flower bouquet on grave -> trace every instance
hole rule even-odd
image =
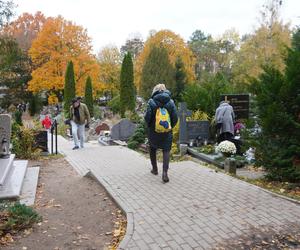
[[[216,151],[222,153],[225,157],[229,157],[234,154],[236,154],[236,148],[235,144],[227,140],[223,141],[219,144],[218,145],[216,149]]]

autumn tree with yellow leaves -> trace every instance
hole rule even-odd
[[[168,54],[169,60],[173,67],[175,68],[175,64],[178,57],[181,58],[184,65],[185,71],[187,78],[187,82],[193,81],[195,77],[194,74],[194,60],[192,52],[184,41],[180,36],[169,30],[162,30],[158,32],[151,35],[150,36],[145,43],[144,48],[137,58],[135,66],[135,79],[136,85],[138,92],[141,92],[141,78],[144,65],[149,55],[152,48],[155,47],[160,47],[165,48]]]
[[[121,57],[118,47],[109,45],[104,47],[98,52],[97,58],[100,68],[99,79],[102,85],[104,90],[108,92],[113,96],[119,92],[120,88],[120,79],[121,61]]]
[[[280,0],[272,0],[263,9],[261,13],[262,19],[259,27],[255,31],[254,33],[249,35],[244,38],[240,49],[236,55],[233,62],[233,82],[238,87],[247,86],[264,71],[262,67],[266,65],[273,66],[281,72],[283,72],[285,68],[285,64],[284,60],[287,51],[286,48],[291,46],[291,31],[289,23],[284,23],[280,18],[280,8],[282,4]]]
[[[17,19],[2,28],[4,29],[1,30],[1,34],[4,34],[15,39],[21,49],[26,52],[29,50],[32,44],[32,41],[36,38],[38,34],[42,29],[47,19],[44,15],[44,14],[40,12],[37,12],[33,15],[29,13],[24,13],[17,18]]]
[[[91,52],[92,51],[91,40],[84,28],[64,19],[60,16],[54,18],[49,18],[46,22],[35,40],[33,41],[32,46],[29,51],[34,67],[32,74],[32,79],[29,83],[28,90],[34,92],[46,91],[50,95],[56,94],[59,98],[61,96],[64,88],[64,78],[67,62],[72,61],[74,65],[76,88],[76,95],[83,95],[85,86],[85,82],[88,75],[93,79],[94,85],[94,94],[102,88],[98,78],[99,74],[99,65]]]

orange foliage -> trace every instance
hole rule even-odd
[[[54,94],[52,94],[48,96],[48,104],[50,105],[54,105],[58,103],[58,99],[56,95]]]
[[[24,13],[18,17],[15,21],[11,22],[9,25],[5,26],[1,32],[16,39],[17,42],[20,48],[26,51],[28,51],[32,45],[32,41],[36,38],[38,34],[41,30],[47,19],[46,18],[41,12],[35,12],[37,13],[33,17],[33,15],[28,13]]]
[[[89,74],[93,80],[93,88],[95,93],[102,88],[101,84],[99,82],[99,66],[95,57],[91,53],[92,48],[91,44],[91,40],[88,36],[86,30],[80,26],[78,26],[69,21],[67,21],[60,16],[56,18],[49,18],[41,31],[33,42],[29,54],[33,62],[35,69],[32,73],[32,79],[29,83],[28,90],[30,91],[37,92],[45,90],[48,91],[59,91],[64,89],[64,77],[67,63],[71,60],[73,61],[75,74],[76,88],[76,94],[82,96],[84,92],[86,78]]]
[[[187,76],[187,81],[190,82],[195,79],[194,72],[194,58],[192,53],[185,42],[180,36],[169,30],[162,30],[149,37],[145,44],[143,51],[139,55],[136,62],[135,69],[135,82],[138,90],[140,90],[142,69],[146,59],[150,52],[151,46],[155,46],[159,47],[160,46],[164,47],[168,52],[170,61],[173,65],[175,67],[176,58],[179,56],[181,57],[184,64]]]

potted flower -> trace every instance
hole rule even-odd
[[[235,144],[227,140],[224,140],[226,141],[222,141],[219,145],[218,143],[217,149],[216,147],[217,152],[221,152],[225,157],[229,157],[234,154],[236,153],[236,148]]]

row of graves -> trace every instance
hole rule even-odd
[[[193,114],[187,107],[186,103],[180,103],[178,112],[179,118],[179,138],[178,145],[180,149],[180,155],[189,154],[203,161],[213,164],[218,167],[223,168],[228,172],[235,173],[237,167],[241,167],[253,160],[253,152],[251,149],[244,153],[242,150],[243,139],[238,132],[230,141],[236,147],[236,152],[231,154],[226,154],[218,151],[217,134],[214,124],[210,121],[190,121],[189,118]],[[138,125],[127,119],[123,119],[111,127],[106,123],[99,123],[94,129],[93,133],[97,135],[99,143],[106,146],[115,145],[125,145],[128,140],[134,133]],[[249,101],[250,99],[248,94],[241,94],[237,95],[222,95],[220,99],[226,101],[228,101],[234,110],[236,121],[240,123],[249,118]],[[142,144],[140,148],[144,151],[147,151],[148,146],[146,144]]]
[[[23,204],[30,206],[34,204],[35,197],[38,180],[39,172],[39,167],[28,167],[28,160],[15,160],[15,155],[10,153],[11,134],[12,120],[10,115],[6,114],[0,114],[0,200],[14,199],[18,200]]]
[[[179,118],[180,122],[179,139],[180,154],[183,155],[187,153],[201,160],[226,170],[224,171],[236,174],[236,167],[242,167],[250,163],[254,160],[254,152],[251,148],[246,152],[242,151],[243,139],[239,131],[244,128],[243,121],[249,120],[249,113],[250,99],[248,94],[240,94],[238,95],[222,95],[220,99],[223,101],[228,101],[233,108],[235,115],[235,135],[230,139],[224,143],[234,148],[234,150],[228,152],[218,145],[222,143],[217,144],[217,139],[219,132],[216,128],[215,122],[209,121],[187,121],[187,118],[191,116],[192,112],[187,109],[186,103],[180,103],[179,108]]]

